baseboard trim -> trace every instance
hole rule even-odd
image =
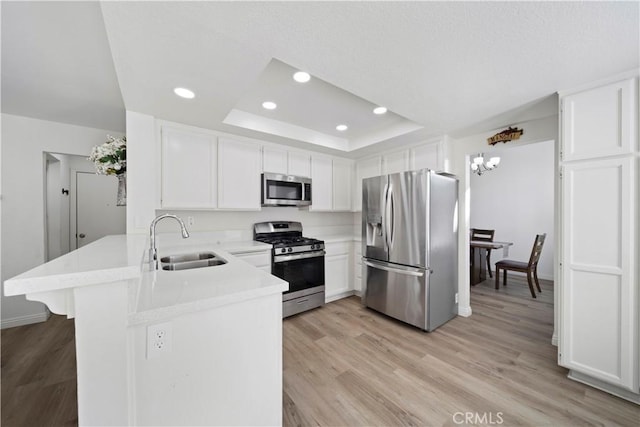
[[[341,291],[330,294],[325,294],[325,303],[333,302],[334,301],[345,298],[356,294],[354,290],[347,290],[345,291]]]
[[[554,330],[553,336],[552,334],[551,344],[557,347],[558,345],[558,337]]]
[[[640,405],[640,394],[636,393],[591,377],[572,370],[570,370],[567,377],[571,379],[603,391]]]
[[[50,313],[47,309],[45,312],[10,318],[6,319],[2,319],[0,323],[0,329],[3,329],[20,326],[36,323],[46,322],[50,316]]]
[[[464,317],[468,317],[472,315],[472,310],[470,306],[463,306],[459,305],[458,310],[458,315]]]

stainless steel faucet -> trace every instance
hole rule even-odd
[[[152,222],[150,226],[150,240],[149,261],[153,269],[158,269],[157,249],[155,243],[156,235],[155,237],[156,232],[155,229],[158,222],[163,219],[168,218],[173,218],[178,221],[180,225],[183,238],[188,238],[189,234],[182,219],[175,215],[169,214],[164,214],[155,218]]]

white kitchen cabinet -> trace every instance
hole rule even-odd
[[[380,156],[373,157],[357,161],[355,165],[355,189],[353,195],[353,211],[362,211],[362,179],[382,175],[382,157]]]
[[[309,153],[298,151],[288,151],[283,147],[272,145],[265,145],[262,150],[263,164],[263,172],[286,174],[302,177],[311,177],[311,157]]]
[[[351,258],[350,254],[351,246],[351,242],[336,242],[334,243],[325,243],[325,249],[326,253],[325,260],[325,298],[326,302],[333,301],[342,298],[351,294],[353,289],[350,284],[350,270]]]
[[[309,209],[312,211],[331,211],[333,208],[333,182],[332,159],[328,157],[314,155],[311,159],[312,198],[312,204]]]
[[[272,173],[288,174],[288,165],[287,152],[285,149],[279,148],[272,146],[264,146],[262,156],[263,154],[263,172]]]
[[[332,173],[333,177],[333,182],[332,186],[333,190],[333,211],[351,211],[352,202],[351,199],[351,188],[352,166],[352,162],[348,160],[334,159],[333,160],[333,169]]]
[[[410,170],[409,165],[409,150],[403,150],[394,152],[383,155],[383,174],[390,174],[402,172]]]
[[[354,241],[354,261],[354,269],[353,273],[354,279],[354,289],[357,295],[361,295],[362,289],[362,245],[361,241]]]
[[[218,140],[218,207],[224,209],[255,210],[260,210],[260,181],[261,147],[256,143],[250,141],[238,140],[222,137]]]
[[[563,154],[563,160],[567,161],[633,153],[637,143],[637,117],[636,100],[637,88],[635,79],[627,79],[609,85],[571,95],[563,98],[561,107],[563,119],[562,126]]]
[[[217,204],[217,181],[216,168],[217,144],[215,135],[176,128],[164,125],[161,130],[161,201],[160,206],[165,209],[174,208],[192,208],[196,209],[209,208],[215,208]]]
[[[288,151],[288,174],[301,177],[311,177],[311,157],[309,153],[300,152],[296,151]]]
[[[559,364],[570,369],[570,377],[640,402],[638,299],[639,291],[637,272],[638,252],[638,142],[637,77],[609,85],[561,97],[561,221],[562,241],[560,258],[559,315]]]
[[[444,170],[439,159],[439,143],[430,143],[414,147],[410,149],[410,170],[417,170],[426,168],[438,171]]]

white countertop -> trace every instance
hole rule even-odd
[[[12,278],[4,282],[5,295],[9,296],[56,290],[138,278],[141,274],[141,267],[144,253],[148,248],[148,238],[143,235],[114,235],[105,237]]]
[[[157,235],[158,257],[187,253],[211,251],[228,261],[226,265],[177,271],[152,270],[146,261],[148,257],[148,237],[144,235],[126,235],[108,236],[72,252],[5,281],[5,295],[31,294],[120,281],[130,281],[129,323],[140,323],[237,302],[284,291],[289,288],[286,282],[235,257],[231,253],[265,252],[272,246],[259,242],[249,241],[214,243],[203,233],[193,233],[189,239],[183,239],[178,235],[166,233]]]
[[[351,241],[360,241],[362,237],[358,236],[354,236],[353,234],[344,234],[340,235],[335,235],[327,236],[321,239],[326,243],[333,243]]]

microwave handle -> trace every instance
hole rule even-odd
[[[303,192],[302,199],[304,201],[309,201],[310,203],[312,196],[312,192],[311,183],[303,183],[303,189],[302,187]]]

